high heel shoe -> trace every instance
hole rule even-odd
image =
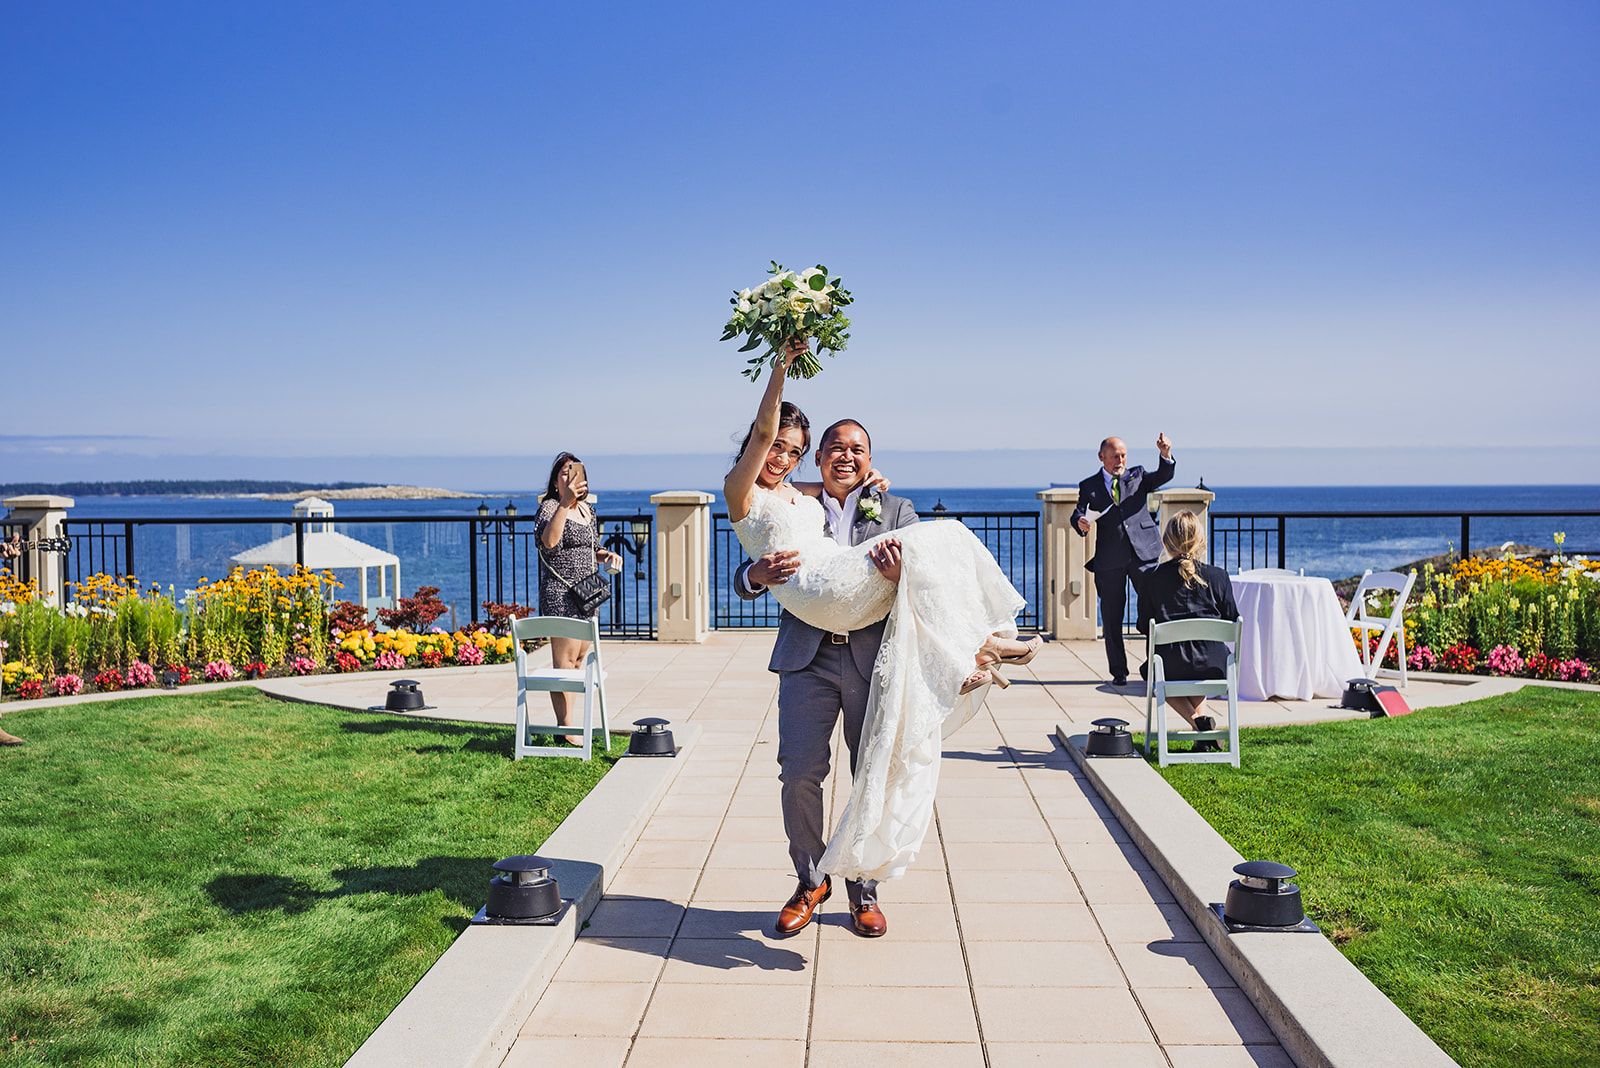
[[[963,685],[959,693],[964,696],[992,682],[996,686],[1001,689],[1009,688],[1010,682],[1000,672],[996,666],[991,665],[974,671]]]
[[[1001,656],[998,662],[1020,666],[1029,664],[1034,658],[1043,645],[1043,637],[1036,636],[1024,644],[1028,647],[1026,652],[1009,656]]]

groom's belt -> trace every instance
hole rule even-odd
[[[836,645],[848,644],[850,637],[849,633],[835,633],[829,633],[828,638],[830,643]]]

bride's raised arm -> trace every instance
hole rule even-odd
[[[739,521],[747,515],[751,507],[758,474],[778,433],[783,390],[789,366],[795,357],[808,346],[804,338],[796,338],[789,341],[780,366],[769,370],[770,377],[759,405],[752,431],[734,467],[725,478],[723,493],[730,521]]]

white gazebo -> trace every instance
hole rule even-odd
[[[303,565],[313,571],[359,571],[360,602],[364,608],[371,608],[368,593],[368,570],[375,567],[378,572],[378,604],[392,607],[388,583],[388,569],[392,567],[394,596],[398,597],[400,589],[400,561],[396,555],[354,539],[333,529],[334,506],[326,500],[310,496],[296,504],[292,512],[298,519],[320,519],[321,523],[306,523],[303,547]],[[232,563],[249,568],[271,565],[283,570],[292,570],[297,564],[296,538],[293,532],[267,543],[231,556]]]

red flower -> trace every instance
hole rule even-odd
[[[1481,656],[1480,650],[1469,643],[1462,642],[1451,646],[1444,651],[1439,660],[1447,670],[1459,673],[1474,673]]]
[[[35,699],[43,696],[43,689],[44,685],[42,679],[28,679],[19,682],[16,687],[17,696],[21,699]]]

